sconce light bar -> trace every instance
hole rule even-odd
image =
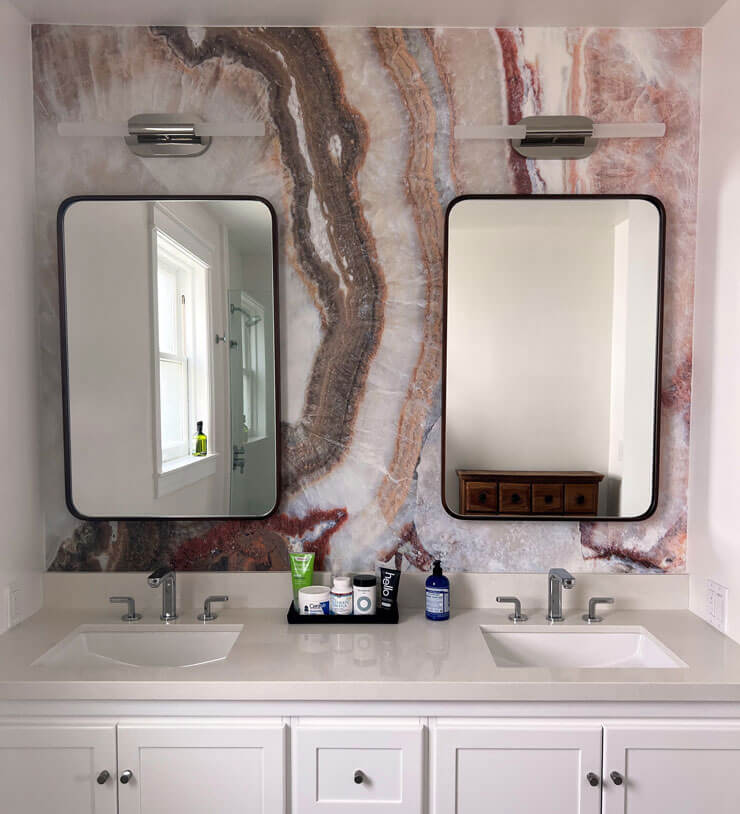
[[[622,123],[602,124],[594,123],[589,117],[575,116],[533,116],[524,118],[516,125],[459,125],[455,127],[455,138],[462,140],[486,140],[509,139],[517,152],[525,157],[543,159],[569,159],[582,158],[591,154],[596,146],[596,140],[610,138],[662,138],[665,134],[665,123]]]
[[[213,137],[263,137],[265,133],[265,123],[255,120],[238,123],[222,123],[202,122],[199,116],[192,114],[140,114],[130,118],[127,122],[110,123],[104,122],[58,123],[59,136],[74,137],[122,137],[133,153],[141,157],[181,157],[201,155],[207,150]]]

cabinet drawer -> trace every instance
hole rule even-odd
[[[492,513],[497,511],[498,497],[497,490],[498,484],[495,482],[471,481],[465,483],[465,491],[464,510],[467,512],[479,512]]]
[[[563,483],[536,483],[532,485],[532,509],[533,513],[551,514],[562,513],[563,509]]]
[[[531,488],[529,483],[511,483],[503,482],[499,484],[499,505],[500,513],[505,514],[510,514],[529,513],[531,509],[530,498]]]
[[[572,484],[565,484],[565,513],[584,514],[595,514],[597,510],[598,500],[598,484],[592,483],[584,483],[582,484],[574,483]]]
[[[385,814],[421,814],[423,797],[423,758],[424,732],[419,720],[408,721],[361,719],[314,719],[300,722],[294,729],[293,746],[294,814],[346,814],[354,810]]]

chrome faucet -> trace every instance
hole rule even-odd
[[[148,585],[153,588],[162,587],[162,612],[160,619],[165,622],[177,620],[176,597],[176,578],[175,571],[169,567],[164,566],[155,570],[148,578]]]
[[[562,613],[562,588],[569,589],[574,588],[575,582],[575,578],[566,570],[562,568],[553,568],[549,570],[548,581],[548,612],[546,618],[549,622],[560,622],[564,620]]]

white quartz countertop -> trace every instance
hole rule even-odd
[[[588,627],[581,619],[582,610],[570,612],[559,629],[603,630],[611,626],[643,626],[686,663],[687,668],[657,669],[610,668],[568,669],[496,667],[480,626],[510,624],[504,610],[460,610],[447,622],[428,622],[421,611],[402,611],[399,625],[288,625],[283,609],[224,609],[216,624],[240,624],[244,627],[227,659],[197,666],[174,668],[135,667],[114,663],[84,667],[41,666],[32,664],[43,654],[82,625],[120,624],[120,607],[94,614],[89,611],[46,609],[0,637],[0,700],[99,700],[386,701],[740,701],[740,646],[688,611],[607,611],[602,624]],[[544,624],[543,611],[530,611],[530,625]],[[194,624],[194,612],[184,612],[176,624]],[[146,624],[159,623],[152,613],[142,621]]]

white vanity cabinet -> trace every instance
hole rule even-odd
[[[87,722],[73,720],[57,721],[43,720],[27,720],[22,723],[0,721],[0,812],[6,814],[117,814],[116,743],[116,722]]]
[[[496,812],[515,814],[599,814],[601,805],[602,724],[597,721],[580,722],[557,720],[441,719],[433,723],[431,735],[431,814],[490,814]]]
[[[286,769],[285,764],[286,734],[283,722],[236,719],[205,719],[159,720],[136,719],[118,723],[118,778],[119,814],[203,814],[208,811],[223,814],[285,814]]]
[[[296,719],[292,728],[293,814],[349,814],[353,811],[361,811],[367,814],[423,814],[426,759],[425,727],[419,719],[332,718]]]
[[[604,727],[604,799],[603,814],[655,814],[660,811],[675,814],[737,814],[740,810],[740,793],[737,782],[740,777],[740,721],[648,721],[635,720],[607,723]]]
[[[516,711],[476,716],[314,716],[254,717],[218,713],[220,717],[170,715],[116,715],[112,704],[109,713],[52,717],[12,716],[0,719],[0,814],[369,814],[657,814],[738,814],[740,797],[735,780],[740,776],[740,720],[730,714],[710,719],[640,717],[516,717]]]

